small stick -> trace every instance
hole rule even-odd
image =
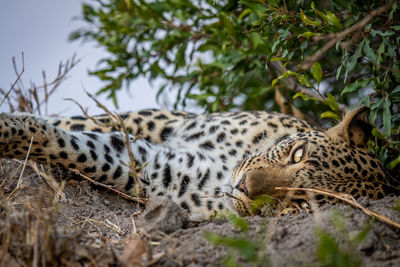
[[[388,251],[391,253],[393,253],[394,249],[388,244],[387,243],[384,239],[383,237],[379,232],[377,228],[373,225],[372,224],[372,228],[375,233],[378,237],[382,243],[382,244],[386,249]]]
[[[143,198],[133,197],[122,192],[116,189],[109,185],[104,184],[96,181],[81,173],[79,170],[71,168],[68,168],[70,171],[80,176],[85,179],[94,184],[108,189],[114,192],[115,192],[122,197],[126,199],[138,202],[145,205],[147,203],[147,199]]]
[[[33,141],[33,137],[32,135],[30,142],[30,144],[28,148],[24,162],[22,170],[20,174],[20,176],[17,184],[17,188],[19,187],[22,181],[22,177],[27,163],[30,152],[32,145]]]
[[[87,110],[86,110],[75,100],[71,98],[64,98],[64,100],[71,101],[79,107],[84,115],[86,117],[93,121],[96,125],[98,125],[102,127],[108,127],[103,123],[99,122],[98,120],[93,117],[88,115]]]
[[[311,192],[324,195],[333,197],[343,201],[350,205],[359,209],[366,214],[379,220],[386,223],[396,227],[396,228],[400,228],[400,224],[382,215],[368,209],[360,205],[350,194],[340,193],[334,192],[329,190],[313,188],[300,188],[280,187],[275,187],[276,190],[289,191],[302,191]]]

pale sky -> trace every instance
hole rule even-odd
[[[76,52],[81,61],[70,73],[68,78],[51,98],[49,102],[49,114],[70,115],[82,114],[80,110],[74,103],[63,100],[63,98],[74,98],[85,107],[89,107],[89,114],[96,114],[101,112],[85,94],[83,88],[94,94],[102,85],[101,81],[87,74],[88,69],[94,70],[96,63],[106,52],[99,48],[95,48],[92,44],[82,44],[78,42],[68,42],[68,36],[70,32],[84,25],[82,21],[72,20],[72,18],[80,15],[81,0],[3,0],[0,4],[0,34],[1,38],[0,45],[0,88],[7,91],[16,77],[12,65],[11,57],[15,56],[19,67],[21,62],[21,51],[25,56],[25,71],[22,77],[25,87],[29,87],[31,81],[40,86],[42,79],[42,70],[46,71],[48,82],[55,77],[60,60],[66,61]],[[120,111],[136,110],[149,107],[164,108],[170,107],[168,96],[165,96],[161,107],[156,103],[155,97],[159,83],[154,83],[152,87],[144,78],[131,83],[129,93],[124,89],[118,96]],[[111,101],[101,97],[101,101],[113,110],[115,109]],[[0,108],[0,112],[8,112],[8,106],[3,104]]]

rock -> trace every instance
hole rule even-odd
[[[152,260],[152,253],[151,246],[145,241],[139,238],[135,238],[131,240],[130,240],[124,248],[122,253],[119,258],[120,261],[124,267],[129,267],[142,266]]]
[[[169,234],[174,232],[182,228],[186,224],[188,219],[188,215],[186,211],[181,208],[174,202],[167,197],[161,196],[163,197],[152,197],[147,204],[146,208],[142,214],[138,216],[136,220],[137,226],[144,229],[145,231],[150,232],[157,230]]]

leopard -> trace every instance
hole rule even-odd
[[[220,211],[230,211],[245,216],[257,214],[251,206],[259,196],[267,196],[279,203],[283,209],[298,207],[302,208],[336,202],[331,196],[301,190],[287,192],[284,188],[316,188],[350,195],[355,198],[364,197],[379,199],[391,193],[384,169],[377,156],[369,150],[367,142],[371,136],[372,127],[368,120],[369,110],[365,107],[360,107],[346,113],[341,123],[327,129],[318,128],[303,120],[289,115],[265,111],[244,111],[197,114],[181,111],[168,111],[148,109],[119,114],[118,119],[104,115],[95,116],[47,117],[23,113],[4,113],[0,115],[0,158],[17,159],[28,159],[55,169],[70,171],[75,170],[99,183],[108,185],[131,196],[138,196],[137,185],[140,184],[144,195],[150,199],[156,196],[168,197],[187,212],[195,220],[208,220]],[[131,162],[141,167],[139,176],[131,171]],[[125,127],[117,127],[118,122]]]

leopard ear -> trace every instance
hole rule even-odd
[[[348,112],[340,123],[334,127],[328,130],[326,133],[330,138],[335,141],[344,141],[349,144],[358,145],[366,145],[368,140],[371,135],[372,128],[373,128],[368,119],[369,115],[369,109],[365,105],[354,110]]]

